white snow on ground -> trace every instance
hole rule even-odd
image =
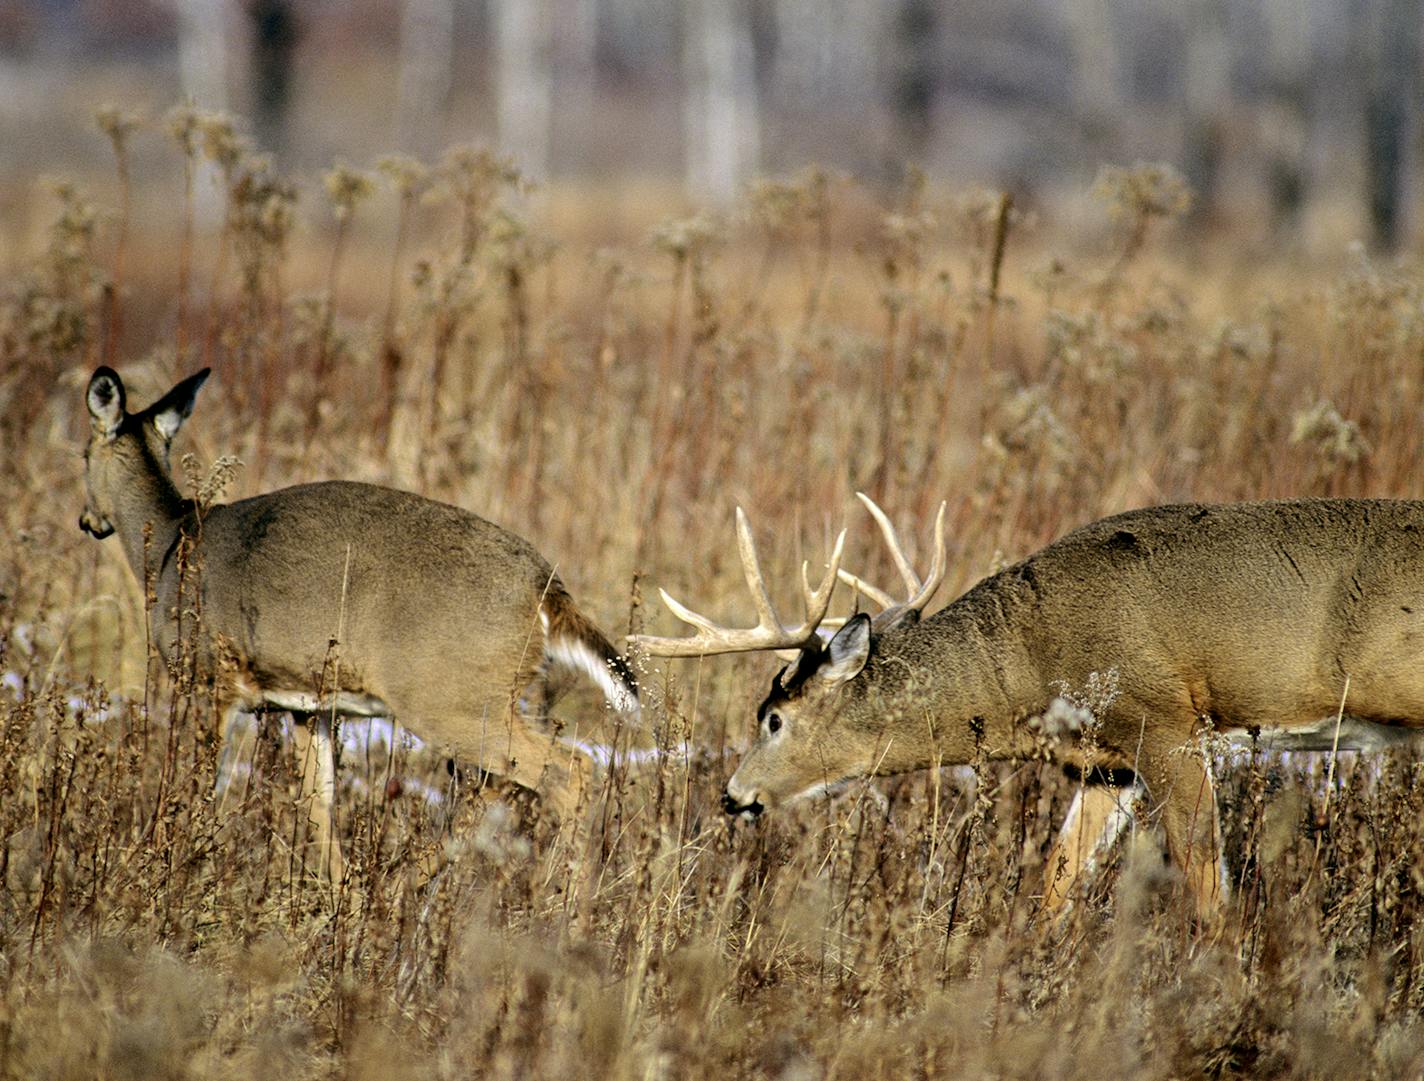
[[[344,769],[347,780],[360,792],[367,788],[366,776],[379,772],[384,781],[384,763],[391,761],[393,748],[408,754],[420,751],[425,743],[415,735],[384,717],[347,717],[339,725],[341,752],[349,761],[369,763],[371,768]],[[655,763],[666,754],[684,762],[707,750],[687,743],[671,748],[629,748],[616,751],[612,746],[585,739],[562,738],[563,743],[586,754],[598,767],[641,768]],[[1329,751],[1274,750],[1264,741],[1254,749],[1264,762],[1312,779],[1318,793],[1325,789]],[[1339,786],[1349,780],[1368,783],[1380,779],[1380,761],[1371,751],[1346,746],[1344,738],[1338,756],[1340,763],[1351,768],[1334,770],[1334,785]],[[1213,756],[1217,775],[1249,765],[1253,750],[1249,740],[1232,732],[1229,750]],[[93,702],[78,694],[65,699],[69,715],[100,723],[112,719],[125,703],[116,697],[107,708],[96,709]],[[18,704],[26,695],[26,682],[19,672],[11,669],[0,672],[0,694]],[[437,803],[444,800],[443,789],[428,785],[407,773],[400,776],[403,791]],[[266,723],[279,723],[282,737],[290,740],[292,723],[289,714],[268,713]],[[974,784],[972,766],[947,767],[961,786]],[[1424,746],[1424,731],[1411,738],[1402,738],[1390,745]],[[235,764],[233,779],[250,774],[250,762],[244,761]],[[258,724],[257,714],[242,713],[238,725]],[[725,756],[735,758],[736,751],[728,748]]]

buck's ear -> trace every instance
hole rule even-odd
[[[112,439],[124,419],[126,397],[123,383],[117,372],[107,367],[100,367],[92,374],[86,394],[86,401],[94,432]]]
[[[831,640],[826,649],[826,659],[816,673],[816,678],[833,686],[838,686],[856,677],[863,669],[868,660],[871,643],[871,619],[866,613],[858,613],[845,623]]]
[[[155,428],[166,441],[171,441],[192,411],[197,393],[210,374],[210,369],[206,368],[183,380],[145,411]]]

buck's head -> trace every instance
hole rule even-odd
[[[723,805],[727,813],[755,816],[772,807],[834,789],[839,783],[872,772],[875,740],[861,721],[869,683],[860,677],[871,655],[871,619],[860,613],[848,621],[827,644],[805,649],[774,678],[771,690],[757,711],[757,737],[724,789]]]
[[[945,573],[944,504],[940,508],[935,531],[936,550],[930,572],[923,581],[916,575],[889,519],[867,496],[859,496],[879,524],[909,593],[902,602],[839,568],[845,533],[839,534],[822,584],[813,591],[802,567],[806,618],[797,628],[783,625],[771,604],[744,513],[737,510],[738,543],[745,575],[759,614],[758,627],[741,630],[720,627],[662,592],[663,599],[677,617],[699,629],[689,638],[637,637],[650,654],[687,657],[752,650],[790,651],[790,663],[779,673],[757,713],[758,735],[724,790],[723,805],[727,813],[754,816],[771,807],[836,788],[840,783],[876,772],[880,740],[875,666],[871,663],[876,634],[916,619],[941,582]],[[826,643],[818,635],[837,580],[846,581],[883,608],[873,619],[862,612],[849,618]]]
[[[87,502],[78,522],[82,530],[99,540],[113,533],[117,507],[126,495],[135,495],[134,487],[154,477],[168,478],[169,450],[172,440],[192,410],[196,395],[209,373],[208,368],[180,382],[156,402],[138,413],[127,413],[125,388],[117,372],[102,366],[91,377],[85,398],[91,419],[91,432],[85,452]]]

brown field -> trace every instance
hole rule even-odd
[[[833,177],[762,186],[729,215],[681,214],[660,194],[523,193],[485,157],[452,155],[433,175],[409,173],[404,227],[389,174],[288,200],[286,188],[233,150],[226,219],[188,231],[178,153],[166,179],[108,179],[48,201],[24,255],[11,255],[0,295],[0,431],[6,547],[0,557],[0,1076],[22,1078],[977,1078],[1412,1077],[1424,1074],[1424,790],[1410,754],[1223,761],[1220,793],[1234,893],[1224,925],[1201,935],[1185,914],[1148,823],[1061,922],[1040,912],[1041,865],[1074,786],[1048,762],[908,775],[731,829],[717,798],[773,668],[765,657],[645,664],[645,730],[611,729],[592,694],[565,703],[563,718],[615,745],[666,748],[650,766],[612,769],[578,830],[562,830],[524,793],[418,800],[415,779],[446,788],[444,762],[427,753],[393,755],[404,793],[387,784],[385,755],[346,756],[339,810],[349,875],[329,888],[304,842],[294,760],[275,723],[263,726],[240,814],[219,820],[213,794],[219,730],[203,688],[172,683],[146,650],[142,599],[116,548],[81,536],[83,385],[98,362],[120,364],[138,405],[205,363],[216,370],[174,455],[192,486],[224,455],[241,459],[229,497],[333,475],[396,484],[473,509],[532,538],[605,629],[674,631],[656,586],[730,621],[749,615],[731,536],[734,505],[753,516],[769,578],[790,590],[802,558],[818,562],[842,522],[852,526],[849,565],[884,580],[891,567],[852,493],[868,490],[923,544],[938,501],[949,500],[951,574],[940,601],[1079,523],[1144,503],[1321,494],[1418,497],[1424,386],[1424,310],[1418,273],[1353,254],[1328,267],[1185,231],[1170,179],[1145,169],[1104,184],[1100,229],[1069,237],[1033,209],[1003,216],[997,196],[939,192],[930,184],[880,199]]]

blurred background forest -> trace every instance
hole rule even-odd
[[[341,157],[362,163],[397,149],[429,160],[453,142],[493,145],[545,188],[609,189],[634,199],[654,188],[705,205],[730,204],[754,176],[787,174],[814,162],[888,188],[910,163],[949,187],[983,185],[1011,191],[1020,206],[1047,209],[1060,227],[1081,227],[1093,177],[1102,162],[1160,161],[1174,164],[1195,191],[1194,225],[1229,227],[1238,244],[1327,251],[1359,237],[1379,251],[1400,251],[1418,232],[1421,6],[1417,0],[884,0],[299,0],[0,0],[0,236],[24,240],[44,225],[30,178],[34,170],[71,173],[111,165],[91,117],[102,100],[159,114],[177,101],[251,118],[251,136],[285,174],[309,175]],[[143,179],[143,156],[166,148],[136,145],[135,172]],[[210,216],[222,213],[216,185],[209,184],[208,202]]]

